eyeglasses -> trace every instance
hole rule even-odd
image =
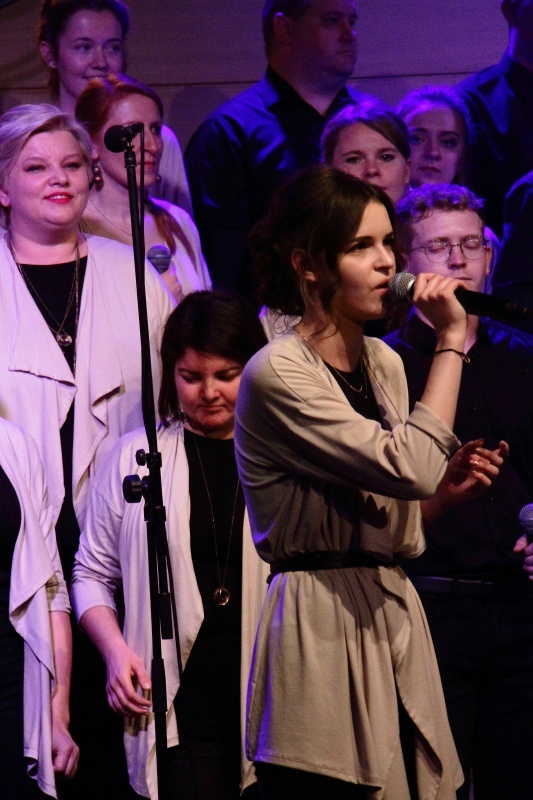
[[[446,239],[436,239],[428,241],[423,245],[408,252],[414,252],[419,250],[423,250],[428,260],[434,263],[444,263],[449,259],[453,247],[459,247],[464,257],[468,260],[476,260],[483,257],[487,243],[484,237],[480,235],[466,237],[459,242],[453,243]]]

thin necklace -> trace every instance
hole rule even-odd
[[[351,384],[337,368],[327,362],[330,367],[339,378],[352,390],[366,399],[368,399],[368,384],[366,371],[363,359],[360,356],[357,369],[354,372],[360,369],[361,375],[361,385],[359,388]]]
[[[75,266],[73,279],[63,319],[59,322],[39,294],[23,268],[16,257],[11,237],[10,235],[8,242],[10,251],[14,261],[22,277],[31,290],[34,295],[56,325],[56,329],[47,322],[48,327],[54,335],[57,343],[63,348],[73,344],[74,338],[64,330],[64,326],[72,307],[75,301],[75,322],[74,339],[77,334],[78,321],[79,317],[79,278],[80,258],[79,245],[76,240],[75,253]],[[75,366],[76,356],[74,351],[74,370]]]
[[[131,229],[129,231],[125,230],[107,217],[96,205],[90,197],[89,202],[92,207],[109,225],[122,233],[130,238],[133,236]]]
[[[361,373],[361,384],[359,388],[351,384],[338,369],[328,362],[323,359],[321,355],[308,338],[298,331],[299,330],[294,329],[296,332],[314,351],[334,372],[350,389],[368,400],[368,380],[364,356],[365,350],[363,344],[359,357],[357,366],[355,372],[359,369]]]
[[[212,597],[215,604],[220,606],[224,606],[228,604],[231,598],[231,594],[225,585],[229,560],[230,550],[235,518],[236,507],[240,484],[240,480],[238,479],[235,493],[231,523],[228,541],[228,545],[224,568],[223,576],[221,578],[216,526],[214,512],[211,498],[201,457],[196,438],[196,434],[193,433],[193,437],[209,503],[213,530],[218,582],[218,586],[215,590]]]

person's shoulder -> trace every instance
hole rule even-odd
[[[151,201],[156,205],[162,208],[177,221],[180,225],[189,227],[194,225],[192,218],[183,208],[163,199],[150,196]]]
[[[166,125],[163,125],[161,129],[161,134],[164,144],[165,148],[169,146],[177,146],[179,149],[179,143],[176,135],[173,130]]]
[[[199,130],[230,122],[234,124],[245,124],[247,119],[246,112],[252,108],[255,109],[260,102],[264,99],[264,95],[267,88],[266,79],[263,77],[262,79],[248,88],[224,102],[215,109],[200,126]]]
[[[123,435],[113,444],[102,463],[102,464],[96,475],[96,483],[99,485],[106,485],[112,477],[122,480],[126,473],[134,472],[138,472],[138,466],[136,460],[136,454],[138,450],[143,449],[148,452],[148,443],[145,429],[142,427],[133,430]]]
[[[365,337],[365,346],[367,350],[370,365],[376,377],[383,381],[390,380],[391,376],[404,372],[402,359],[393,347],[390,341],[385,341],[376,337]]]
[[[245,376],[255,382],[263,383],[274,378],[277,372],[276,366],[282,362],[289,361],[294,363],[304,360],[300,343],[300,337],[295,333],[288,331],[269,342],[263,348],[253,355],[246,365],[244,372]]]
[[[533,335],[508,325],[484,318],[483,321],[483,330],[486,337],[492,346],[518,354],[525,356],[529,359],[533,359]]]
[[[133,250],[131,246],[106,237],[99,236],[92,234],[84,234],[87,242],[88,250],[89,254],[96,256],[105,255],[109,257],[126,257],[131,259],[133,256]]]
[[[503,60],[484,68],[472,74],[461,81],[454,87],[456,92],[466,99],[473,95],[489,93],[501,79],[504,71],[503,66]]]
[[[530,194],[532,193],[533,183],[533,170],[524,175],[513,184],[506,195],[506,200],[519,196],[522,197],[527,194],[529,199]]]
[[[400,329],[395,329],[397,330],[392,331],[384,336],[382,340],[384,342],[391,348],[394,349],[402,339]]]

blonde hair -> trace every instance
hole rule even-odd
[[[91,141],[85,129],[72,117],[50,104],[29,104],[17,106],[4,113],[0,118],[0,187],[5,188],[8,178],[19,155],[29,139],[38,134],[59,131],[66,131],[72,134],[78,143],[90,180],[92,180]],[[9,222],[9,208],[0,207],[0,223],[7,227]]]

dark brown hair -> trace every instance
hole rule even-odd
[[[338,268],[339,257],[344,253],[360,226],[365,209],[372,202],[384,205],[394,229],[395,215],[393,203],[382,190],[329,166],[319,165],[302,170],[290,179],[277,193],[273,199],[269,214],[255,226],[250,236],[260,303],[288,315],[302,315],[305,309],[321,307],[327,314],[331,314],[331,301],[339,285]],[[316,295],[310,293],[308,282],[301,273],[309,269],[316,275]],[[296,250],[301,252],[301,269],[297,271],[293,268],[292,257]],[[401,255],[394,245],[394,253],[398,270],[404,264]]]
[[[260,349],[267,343],[266,336],[255,312],[247,302],[239,296],[219,291],[199,291],[187,295],[169,317],[165,326],[161,344],[162,376],[158,407],[162,423],[166,428],[173,422],[183,420],[175,379],[175,367],[177,362],[184,357],[186,350],[190,349],[231,360],[243,365]]]

